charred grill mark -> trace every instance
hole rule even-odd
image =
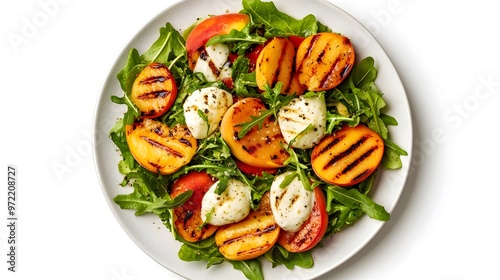
[[[358,158],[344,168],[341,172],[341,174],[345,174],[349,172],[354,168],[357,166],[367,158],[376,150],[378,149],[378,146],[373,146],[375,147],[372,147]]]
[[[370,172],[370,169],[366,169],[368,170],[365,170],[351,180],[353,182],[358,180],[364,176],[369,172]]]
[[[250,237],[258,237],[268,233],[272,232],[277,229],[277,224],[274,223],[262,229],[255,230],[255,231],[238,236],[235,236],[231,238],[227,239],[223,242],[222,241],[222,246],[231,244],[232,243],[237,242],[241,240],[244,240]],[[256,249],[260,249],[260,247],[256,248],[254,248],[250,249],[252,250],[239,252],[239,253],[243,253],[250,252]]]
[[[147,85],[147,84],[160,83],[165,82],[167,79],[167,77],[163,76],[149,76],[151,77],[147,77],[147,78],[140,81],[140,84]]]
[[[156,90],[158,91],[153,91],[144,93],[136,97],[139,98],[137,99],[143,100],[160,98],[164,98],[172,93],[170,92],[172,91],[162,90]]]
[[[270,84],[272,86],[274,86],[277,82],[280,79],[278,79],[281,72],[281,67],[277,67],[273,76],[272,75],[272,80]],[[285,44],[281,50],[280,55],[280,56],[277,63],[278,66],[282,65],[283,60],[285,59],[286,53],[286,46]]]
[[[209,68],[210,68],[212,73],[217,77],[219,77],[221,73],[220,72],[218,68],[211,59],[208,64],[209,64]]]
[[[301,248],[304,243],[309,241],[310,240],[312,235],[310,234],[311,230],[308,226],[307,229],[307,231],[305,232],[300,231],[295,234],[290,238],[293,243],[294,244],[298,247]]]
[[[149,144],[155,147],[163,150],[175,157],[180,158],[184,157],[181,153],[169,147],[155,141],[145,136],[141,136],[141,138]]]
[[[334,156],[323,168],[325,170],[329,168],[329,167],[333,165],[338,161],[342,159],[352,153],[366,141],[367,137],[365,136],[364,136],[355,143],[351,145],[348,149],[343,152],[339,153],[339,154]]]
[[[310,42],[309,47],[308,46],[307,51],[304,57],[304,61],[305,60],[310,56],[312,51],[314,48],[314,46],[319,39],[320,39],[320,35],[319,34],[315,34],[317,35],[314,35]]]
[[[157,170],[160,170],[162,167],[163,169],[163,167],[153,162],[147,162]]]
[[[254,253],[252,252],[257,252],[262,250],[263,246],[258,246],[260,247],[251,248],[250,250],[243,251],[239,251],[238,250],[237,255],[246,255]]]
[[[182,218],[183,224],[186,225],[189,221],[193,215],[194,214],[192,210],[187,210],[186,209],[185,214]]]
[[[339,63],[342,62],[341,58],[339,55],[331,65],[330,70],[326,72],[323,78],[320,83],[320,86],[323,87],[327,87],[331,84],[334,83],[337,78],[336,76],[337,72],[335,69],[337,68]]]
[[[315,44],[319,39],[321,37],[317,34],[312,36],[310,43],[309,41],[309,46],[305,49],[307,49],[306,53],[305,53],[301,63],[298,65],[296,65],[296,69],[297,73],[301,73],[304,66],[309,57],[310,56]]]
[[[153,115],[156,113],[155,109],[151,109],[150,111],[146,112],[141,112],[141,116],[147,116],[145,117]]]
[[[342,80],[350,71],[352,65],[350,64],[346,64],[348,65],[345,65],[343,69],[342,70],[341,72],[340,70],[340,76]]]
[[[327,44],[325,47],[318,56],[316,60],[317,63],[323,63],[323,59],[325,54],[326,54],[326,49],[327,49],[329,45]]]
[[[205,61],[209,59],[208,53],[207,52],[205,48],[204,50],[204,47],[199,48],[201,49],[197,49],[200,51],[199,58]]]
[[[320,156],[325,153],[329,151],[328,150],[332,149],[335,145],[342,141],[346,136],[344,135],[342,135],[337,138],[335,138],[332,142],[328,143],[328,145],[319,151],[319,152],[316,156],[316,157]]]
[[[233,131],[233,139],[237,141],[239,141],[240,140],[238,136],[239,132],[237,131]]]
[[[280,205],[283,198],[286,194],[288,192],[288,188],[284,188],[280,195],[281,196],[276,196],[275,203],[275,207],[278,208],[279,208],[279,204]]]
[[[163,64],[155,62],[156,63],[151,63],[150,66],[151,68],[156,69],[166,68]]]
[[[192,145],[190,141],[184,138],[180,138],[179,141],[180,142],[185,145],[189,147],[192,147]]]
[[[159,127],[155,127],[153,131],[154,131],[154,133],[160,136],[163,134],[163,130]]]
[[[344,46],[348,46],[351,47],[351,42],[349,38],[348,37],[344,37],[343,40],[343,44]]]
[[[258,149],[256,146],[252,145],[253,146],[248,146],[248,147],[244,145],[242,147],[247,153],[251,154],[255,154]]]

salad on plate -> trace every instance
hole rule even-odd
[[[312,14],[296,19],[277,9],[274,3],[257,0],[243,0],[241,12],[210,15],[193,23],[191,27],[181,32],[168,22],[160,29],[158,39],[143,53],[134,48],[129,51],[127,61],[117,76],[123,93],[110,97],[114,103],[126,106],[126,110],[110,131],[110,137],[120,152],[121,159],[117,166],[124,179],[120,186],[132,189],[129,193],[118,195],[112,200],[122,208],[135,211],[135,215],[155,214],[172,233],[170,237],[182,243],[177,255],[183,261],[204,261],[208,269],[227,261],[250,279],[263,279],[261,262],[265,261],[291,269],[295,267],[309,268],[314,265],[314,250],[336,233],[352,225],[364,215],[380,221],[388,221],[391,215],[371,198],[379,169],[398,169],[403,166],[400,157],[408,154],[390,139],[389,126],[398,124],[396,119],[384,113],[386,102],[376,85],[377,71],[373,57],[356,57],[356,42],[321,23]]]

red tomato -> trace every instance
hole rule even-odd
[[[250,19],[248,15],[236,13],[229,13],[216,16],[208,17],[196,25],[189,34],[186,40],[186,50],[188,58],[188,62],[191,69],[194,69],[197,60],[200,54],[200,48],[201,50],[212,36],[229,34],[233,29],[238,30],[242,30],[249,21]]]
[[[249,67],[249,72],[253,72],[255,70],[257,58],[258,58],[260,53],[264,47],[264,45],[254,45],[250,51],[246,54],[246,57],[250,60]]]
[[[218,228],[218,227],[212,225],[206,224],[200,229],[199,226],[203,224],[201,213],[202,200],[208,189],[217,181],[205,172],[199,172],[193,171],[176,180],[173,184],[170,195],[173,198],[187,191],[192,190],[193,192],[192,196],[181,206],[174,209],[173,221],[177,232],[183,239],[190,242],[194,242],[202,240],[212,235]]]
[[[287,232],[283,230],[281,232],[277,242],[287,250],[290,252],[303,252],[311,249],[319,243],[325,234],[328,226],[328,214],[326,211],[326,199],[324,194],[320,187],[316,187],[314,190],[315,194],[315,202],[310,217],[297,232]]]
[[[302,42],[306,38],[302,37],[293,35],[288,38],[292,43],[294,46],[296,50]]]
[[[276,174],[278,170],[277,168],[265,168],[255,167],[247,164],[237,159],[235,159],[236,166],[237,166],[239,170],[245,174],[255,176],[262,176],[262,173],[265,172],[271,174]]]
[[[233,89],[234,87],[233,81],[232,78],[224,78],[226,79],[222,79],[222,81],[228,89]]]

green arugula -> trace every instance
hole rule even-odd
[[[250,29],[250,25],[246,25],[242,30],[233,30],[228,34],[222,35],[218,35],[211,38],[209,40],[205,45],[208,46],[219,43],[224,43],[229,45],[231,50],[235,53],[241,55],[245,54],[247,50],[251,48],[251,46],[256,44],[261,45],[265,43],[267,39],[257,34],[252,34]]]
[[[311,251],[307,251],[299,253],[292,253],[288,251],[281,246],[277,245],[263,255],[265,258],[272,263],[272,267],[276,267],[278,265],[283,264],[288,269],[292,270],[296,266],[304,268],[311,268],[314,264],[314,260],[312,256]]]
[[[278,112],[280,108],[286,105],[294,98],[295,98],[295,94],[285,95],[280,94],[282,83],[278,82],[273,89],[268,85],[265,86],[265,92],[261,96],[265,104],[268,104],[269,108],[260,112],[259,116],[250,116],[252,120],[237,125],[241,127],[241,129],[238,134],[238,138],[243,138],[254,126],[258,126],[260,130],[264,122],[269,116],[274,116],[274,119],[277,119]]]
[[[284,36],[288,36],[292,35],[306,37],[317,33],[318,32],[325,31],[326,27],[318,22],[315,16],[310,14],[306,16],[302,19],[298,20],[278,10],[273,2],[263,2],[259,0],[245,0],[242,2],[243,8],[242,12],[249,14],[254,24],[261,24],[265,26],[268,33],[267,37]]]
[[[166,198],[159,198],[153,193],[151,193],[150,197],[146,197],[140,192],[138,188],[134,188],[134,192],[128,194],[118,195],[112,200],[116,203],[119,204],[122,209],[131,209],[136,210],[135,215],[138,216],[142,215],[146,213],[153,213],[160,216],[164,214],[166,210],[174,208],[180,206],[191,197],[193,191],[188,191],[181,194],[174,199]]]

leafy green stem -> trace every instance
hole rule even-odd
[[[164,41],[161,47],[158,51],[156,55],[153,57],[151,61],[156,61],[156,60],[162,52],[165,47],[167,44],[170,38],[172,33],[169,32],[167,35],[167,36]]]

